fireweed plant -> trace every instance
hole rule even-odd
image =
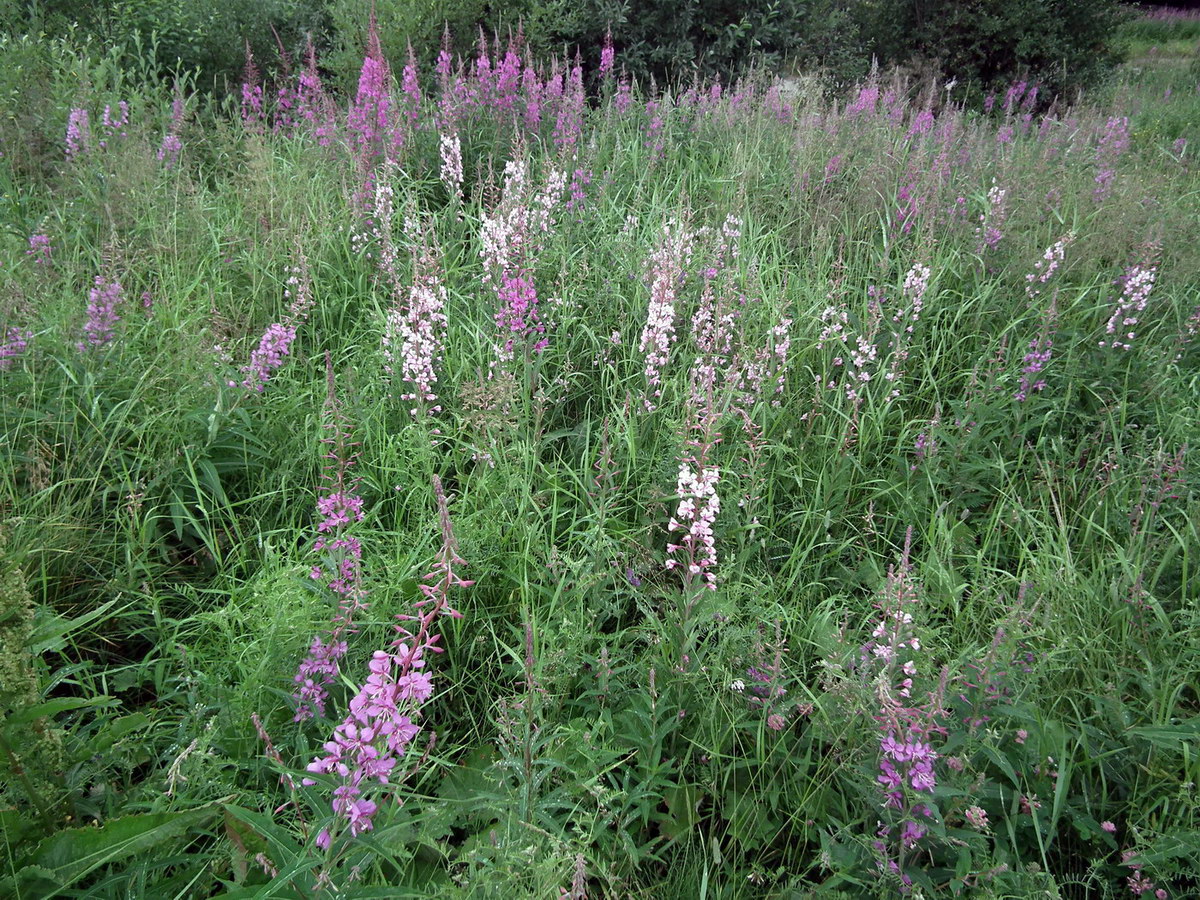
[[[841,91],[807,78],[639,86],[623,74],[621,38],[539,59],[520,33],[483,36],[467,57],[421,45],[390,60],[369,20],[355,72],[331,72],[319,36],[291,63],[256,57],[223,105],[162,74],[149,47],[83,48],[68,40],[0,38],[0,84],[31,100],[0,120],[0,191],[8,219],[0,245],[0,609],[13,608],[7,671],[22,690],[0,697],[0,896],[73,896],[806,897],[1185,897],[1197,894],[1198,515],[1193,374],[1200,359],[1196,229],[1200,98],[1188,57],[1165,44],[1099,95],[1071,99],[1019,78],[977,110],[955,80],[880,71]]]
[[[326,356],[328,387],[324,410],[326,431],[322,493],[317,502],[317,513],[322,517],[316,526],[318,536],[312,545],[321,560],[310,571],[311,579],[324,585],[335,599],[336,606],[331,627],[325,636],[315,636],[294,678],[297,723],[324,714],[329,687],[339,675],[339,662],[347,652],[347,637],[355,632],[354,616],[366,609],[366,593],[362,577],[362,542],[350,532],[352,526],[364,520],[363,499],[358,493],[357,478],[351,473],[357,454],[346,416],[338,399],[331,358]]]
[[[310,773],[336,776],[339,781],[333,792],[332,810],[340,818],[337,826],[321,830],[315,839],[317,846],[328,850],[338,833],[346,830],[351,838],[372,829],[379,806],[375,799],[393,795],[408,773],[395,767],[410,756],[409,747],[420,733],[420,709],[433,697],[433,677],[426,667],[433,654],[441,653],[440,617],[462,618],[449,604],[450,589],[472,585],[455,572],[466,564],[457,551],[445,494],[436,475],[433,484],[443,542],[438,558],[419,586],[421,597],[414,605],[414,614],[398,614],[397,637],[386,650],[375,650],[368,665],[370,673],[350,703],[348,713],[324,747],[325,754],[314,759],[307,768]],[[410,763],[415,769],[424,762],[424,757]]]

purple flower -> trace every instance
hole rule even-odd
[[[306,256],[301,252],[298,256],[298,264],[291,270],[284,293],[290,301],[287,313],[282,321],[270,324],[264,332],[257,347],[251,354],[249,364],[241,369],[243,376],[240,387],[261,393],[275,371],[283,365],[297,336],[298,326],[306,320],[312,305],[311,285],[309,281]],[[231,380],[230,386],[236,386]]]
[[[90,136],[89,115],[87,109],[73,108],[69,112],[66,136],[66,159],[72,160],[88,152],[90,148]]]
[[[106,280],[103,276],[96,276],[94,285],[89,294],[89,302],[87,308],[87,321],[84,326],[85,341],[78,345],[81,350],[87,347],[102,347],[113,341],[116,325],[121,321],[116,309],[123,300],[123,290],[119,282]]]
[[[383,139],[389,132],[389,124],[392,102],[390,92],[390,72],[381,50],[375,19],[372,13],[368,38],[368,49],[363,61],[356,94],[348,115],[348,123],[359,159],[365,165],[379,154]]]
[[[556,148],[566,154],[573,152],[579,140],[582,128],[585,95],[582,78],[582,69],[577,57],[575,64],[570,71],[569,78],[562,100],[559,106],[557,119],[552,137]]]
[[[1107,347],[1129,351],[1136,336],[1134,328],[1138,325],[1140,316],[1147,306],[1156,278],[1156,267],[1152,265],[1140,266],[1132,266],[1126,273],[1123,279],[1122,294],[1106,324],[1105,333],[1113,337],[1098,342],[1101,348]]]
[[[1097,173],[1094,180],[1097,186],[1093,192],[1095,201],[1100,202],[1107,196],[1111,183],[1115,176],[1116,165],[1130,145],[1130,126],[1128,117],[1110,117],[1107,121],[1105,131],[1100,138],[1095,151],[1095,162]]]
[[[241,115],[244,126],[250,131],[257,132],[262,131],[263,119],[263,90],[260,82],[259,73],[253,59],[248,40],[245,43],[245,64],[243,80],[241,87]]]
[[[510,44],[500,65],[496,72],[493,94],[493,108],[510,118],[515,114],[519,87],[522,75],[520,58],[515,48]]]
[[[1003,237],[1002,228],[1007,217],[1006,197],[1007,191],[997,186],[994,181],[988,192],[986,200],[987,207],[985,212],[980,215],[979,219],[980,225],[975,232],[982,237],[979,251],[996,249]]]
[[[290,324],[272,323],[263,334],[256,350],[252,352],[250,362],[242,371],[244,376],[241,386],[246,389],[262,392],[274,371],[283,365],[284,359],[290,352],[290,348],[296,336],[296,327]]]
[[[934,122],[934,116],[931,110],[925,109],[916,115],[913,119],[906,137],[911,138],[929,131],[932,129]]]
[[[632,90],[630,81],[623,76],[619,81],[616,96],[614,100],[614,105],[619,115],[623,115],[627,112],[632,102]]]
[[[678,289],[685,278],[684,268],[691,255],[693,236],[687,227],[669,220],[664,226],[660,243],[651,255],[649,263],[650,296],[646,324],[641,334],[639,349],[645,356],[646,394],[644,401],[647,411],[655,408],[655,399],[661,396],[662,368],[669,359],[675,332],[675,307]]]
[[[408,116],[414,124],[420,116],[420,108],[422,96],[419,85],[417,60],[410,42],[408,48],[408,58],[402,73],[402,81],[401,85],[402,91],[407,96]]]
[[[307,768],[311,773],[336,775],[342,782],[333,790],[332,811],[344,821],[352,837],[373,829],[378,804],[364,794],[372,785],[389,786],[392,772],[421,730],[412,717],[433,696],[433,678],[425,669],[425,652],[440,652],[435,624],[442,615],[459,616],[447,603],[450,587],[471,585],[453,571],[464,562],[457,554],[444,493],[435,475],[435,496],[443,529],[442,553],[420,588],[424,598],[416,604],[417,614],[397,617],[403,622],[417,622],[416,629],[397,624],[398,637],[389,650],[375,650],[368,665],[368,677],[350,703],[347,715],[334,730],[331,740],[324,743],[324,755],[314,758]],[[327,830],[317,837],[318,846],[328,849],[334,836]]]
[[[298,116],[310,124],[320,146],[327,146],[336,128],[332,107],[325,93],[316,64],[315,50],[310,37],[308,41],[306,66],[299,76],[296,103]]]
[[[497,326],[507,337],[503,349],[510,359],[516,342],[526,343],[533,335],[543,335],[546,327],[541,323],[537,308],[538,300],[537,293],[529,273],[519,271],[515,273],[505,271],[501,276],[498,292],[500,308],[495,317]],[[534,343],[530,349],[537,351],[546,347],[546,341],[542,339]]]
[[[30,258],[35,265],[49,267],[52,260],[52,247],[49,235],[42,233],[36,233],[30,236],[26,256]]]
[[[1053,343],[1051,336],[1052,332],[1046,332],[1029,343],[1030,350],[1025,354],[1019,388],[1014,394],[1014,399],[1021,403],[1028,399],[1030,393],[1039,392],[1047,386],[1044,379],[1033,380],[1045,367],[1051,359]]]
[[[863,114],[874,115],[880,94],[878,84],[870,83],[860,88],[855,101],[846,108],[846,116],[855,117]]]
[[[179,136],[173,133],[167,133],[164,136],[157,154],[157,159],[164,163],[165,168],[172,169],[177,162],[182,149],[182,142]]]
[[[606,29],[606,33],[604,39],[601,51],[599,74],[602,83],[607,83],[613,76],[615,61],[615,56],[611,33],[611,29]]]
[[[357,484],[350,472],[355,460],[354,445],[351,441],[345,417],[336,395],[331,360],[326,356],[328,386],[325,409],[327,435],[323,440],[330,449],[326,454],[323,495],[317,500],[317,511],[323,518],[318,524],[314,550],[323,554],[323,565],[313,566],[309,575],[315,580],[325,579],[327,589],[338,599],[338,609],[326,639],[315,637],[294,678],[297,687],[293,695],[297,703],[296,722],[323,714],[328,694],[327,688],[338,676],[340,659],[346,655],[347,645],[343,635],[353,630],[354,614],[366,608],[366,593],[361,584],[361,544],[355,536],[346,533],[347,527],[363,520],[362,500],[357,493]]]
[[[463,198],[463,187],[464,177],[462,153],[460,136],[456,130],[448,133],[444,132],[439,133],[439,152],[441,163],[440,178],[448,193],[451,197],[461,202]]]
[[[397,300],[396,305],[387,312],[382,343],[385,374],[390,378],[398,377],[408,386],[399,399],[412,403],[410,413],[415,417],[424,409],[437,413],[435,386],[438,380],[436,368],[441,361],[448,322],[445,312],[447,293],[441,278],[440,251],[434,246],[431,235],[432,229],[414,223],[412,239],[413,278],[406,291],[395,272],[395,266],[386,266]]]
[[[906,849],[912,849],[927,832],[926,828],[913,820],[906,820],[902,828],[901,837],[902,846]]]
[[[12,365],[14,360],[22,354],[26,348],[29,340],[32,336],[32,332],[11,325],[6,329],[0,342],[0,371],[8,370]]]
[[[353,520],[357,522],[362,521],[364,516],[362,509],[363,502],[361,497],[339,491],[318,499],[318,511],[325,517],[317,526],[319,532],[335,531],[348,524]]]
[[[118,102],[117,113],[113,113],[111,106],[106,105],[102,115],[102,123],[105,137],[97,143],[102,148],[106,147],[110,139],[117,137],[123,138],[127,136],[126,128],[129,122],[129,104],[123,100]]]
[[[666,566],[669,570],[681,565],[685,568],[685,581],[689,586],[697,579],[710,589],[716,589],[716,576],[713,570],[717,562],[713,525],[720,510],[720,500],[716,490],[719,479],[719,469],[715,466],[694,470],[690,459],[680,464],[675,494],[681,499],[675,514],[669,521],[668,532],[683,532],[678,543],[668,543]],[[686,551],[686,556],[681,558],[674,555],[680,550]]]

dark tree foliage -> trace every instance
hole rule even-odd
[[[245,49],[248,44],[258,66],[265,72],[278,69],[280,48],[299,64],[307,34],[320,40],[328,25],[324,0],[41,0],[12,3],[13,13],[8,24],[9,30],[62,34],[74,29],[77,37],[90,37],[101,47],[129,45],[136,35],[149,47],[151,35],[160,76],[178,69],[197,71],[199,87],[220,93],[239,84],[245,64]]]
[[[988,89],[1021,76],[1044,85],[1043,96],[1066,95],[1102,81],[1120,59],[1114,38],[1124,12],[1117,0],[862,0],[855,13],[869,44],[882,63],[906,63],[917,59],[935,62],[946,75]]]
[[[333,68],[335,85],[352,86],[357,76],[369,9],[375,8],[383,42],[394,65],[401,65],[409,41],[425,67],[433,60],[446,22],[454,28],[454,50],[470,55],[480,29],[505,43],[516,34],[536,56],[579,54],[586,68],[595,67],[606,31],[611,30],[619,64],[638,81],[675,85],[719,78],[728,84],[749,67],[818,71],[837,84],[863,77],[875,57],[882,65],[921,63],[982,91],[1021,76],[1043,84],[1042,97],[1068,94],[1102,80],[1118,60],[1113,39],[1124,9],[1117,0],[681,0],[373,0],[110,0],[0,0],[0,18],[9,30],[60,33],[73,25],[105,46],[121,45],[136,33],[156,33],[156,58],[164,74],[178,65],[199,71],[199,86],[220,92],[239,83],[247,41],[265,74],[277,66],[276,41],[295,58],[311,33],[324,64]]]
[[[607,29],[611,29],[618,60],[632,76],[643,82],[653,78],[659,83],[688,83],[698,76],[709,79],[719,76],[727,82],[751,66],[779,67],[785,65],[822,69],[841,81],[865,73],[870,58],[861,52],[856,23],[850,15],[852,0],[636,0],[547,0],[533,3],[529,38],[550,48],[581,47],[585,58],[595,58]]]

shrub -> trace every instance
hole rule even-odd
[[[871,48],[883,63],[904,63],[916,58],[936,61],[946,75],[985,89],[1021,76],[1044,84],[1043,96],[1047,101],[1057,94],[1067,94],[1102,81],[1121,59],[1114,40],[1123,13],[1116,0],[862,0],[855,12]]]
[[[155,60],[161,74],[176,70],[199,70],[198,86],[223,91],[240,84],[247,43],[257,61],[276,60],[279,45],[292,55],[298,57],[307,33],[321,33],[324,29],[323,0],[227,0],[223,2],[192,2],[188,0],[87,0],[80,2],[49,0],[27,24],[32,33],[44,28],[51,34],[67,33],[74,24],[85,34],[95,35],[104,45],[131,47],[155,34]]]
[[[776,69],[787,63],[826,68],[843,80],[865,72],[866,56],[857,50],[857,26],[849,16],[845,3],[838,0],[752,0],[743,4],[717,0],[648,0],[636,3],[607,0],[552,0],[531,4],[528,14],[530,42],[540,49],[557,50],[566,45],[580,47],[586,60],[590,48],[597,57],[606,30],[611,29],[617,57],[634,78],[670,83],[718,76],[726,83],[754,64]]]

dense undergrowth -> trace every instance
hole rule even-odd
[[[1108,96],[1071,106],[1021,82],[968,113],[950,84],[878,75],[833,101],[814,82],[746,82],[643,95],[603,56],[594,98],[573,61],[534,67],[512,46],[427,72],[369,51],[354,99],[331,96],[313,65],[277,85],[245,84],[237,109],[200,101],[184,79],[164,90],[107,60],[11,40],[3,90],[29,98],[2,122],[0,604],[1,893],[7,896],[1026,897],[1190,896],[1200,889],[1196,781],[1200,664],[1195,475],[1200,93],[1186,54],[1143,55]]]

